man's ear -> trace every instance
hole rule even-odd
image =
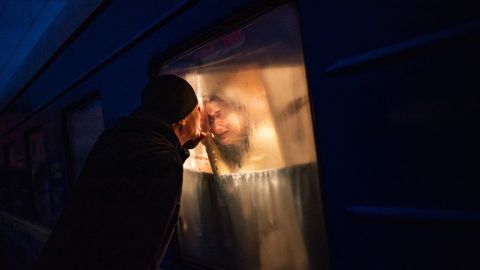
[[[183,131],[183,127],[187,124],[186,123],[185,119],[183,119],[173,124],[173,127],[177,129],[180,133],[181,132]]]

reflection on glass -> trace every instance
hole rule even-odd
[[[324,269],[326,252],[321,201],[319,193],[317,164],[307,86],[302,52],[294,5],[287,4],[258,19],[246,27],[213,41],[201,48],[165,66],[162,72],[180,74],[193,85],[204,109],[204,126],[207,132],[207,137],[203,144],[196,148],[185,164],[181,219],[181,245],[184,256],[196,262],[233,269]]]

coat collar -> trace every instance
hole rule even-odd
[[[190,156],[189,150],[182,146],[180,142],[171,125],[165,121],[158,117],[141,107],[139,107],[133,112],[131,116],[135,119],[139,119],[143,122],[148,124],[154,131],[158,132],[162,135],[169,141],[174,144],[178,151],[183,162]]]

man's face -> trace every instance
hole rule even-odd
[[[215,100],[207,103],[205,107],[208,124],[210,131],[214,136],[215,140],[222,145],[236,145],[241,144],[243,135],[246,133],[242,130],[245,128],[245,121],[244,116],[242,112],[228,107],[224,102]]]

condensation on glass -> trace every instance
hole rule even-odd
[[[325,269],[326,244],[311,112],[296,8],[295,4],[286,4],[258,18],[242,28],[229,33],[164,66],[160,73],[173,73],[183,77],[192,84],[196,91],[204,112],[204,127],[207,132],[207,137],[204,142],[191,152],[191,156],[184,165],[184,178],[181,211],[180,239],[183,256],[197,263],[231,269]]]
[[[67,125],[72,164],[71,163],[74,179],[76,180],[91,149],[103,130],[104,130],[104,124],[103,113],[100,100],[96,99],[74,110],[67,115]]]

